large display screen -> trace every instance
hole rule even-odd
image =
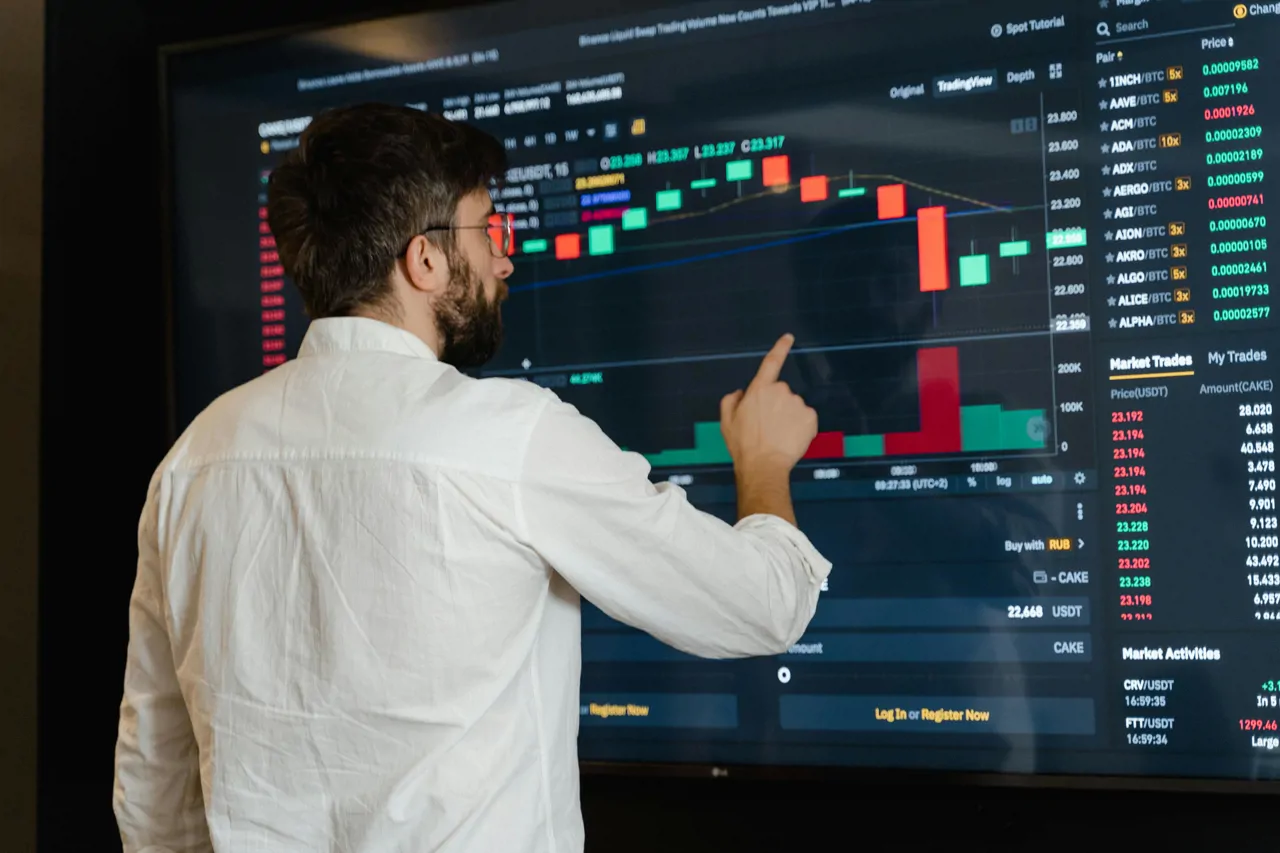
[[[585,760],[721,766],[858,767],[1207,779],[1275,779],[1280,773],[1280,521],[1272,366],[1280,355],[1270,291],[1267,194],[1280,172],[1265,155],[1280,128],[1280,4],[1127,0],[968,2],[909,0],[745,0],[600,11],[600,5],[525,1],[404,17],[168,56],[167,86],[171,165],[175,412],[180,429],[217,395],[292,358],[307,327],[265,221],[265,181],[314,115],[328,106],[372,100],[408,105],[472,123],[504,141],[512,165],[494,200],[517,218],[518,242],[502,354],[478,375],[520,377],[553,389],[707,511],[734,521],[733,474],[717,422],[720,396],[744,384],[780,333],[798,336],[783,378],[819,411],[820,432],[792,480],[800,526],[835,565],[806,636],[780,657],[723,662],[692,659],[584,604],[580,756]]]

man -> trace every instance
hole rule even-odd
[[[816,414],[777,379],[792,340],[780,340],[749,387],[722,400],[722,428],[736,465],[741,521],[734,527],[692,508],[679,488],[651,484],[644,458],[620,450],[594,423],[531,382],[470,378],[459,371],[489,360],[499,345],[512,234],[494,213],[487,187],[504,172],[501,146],[473,129],[413,110],[367,104],[319,115],[269,182],[269,219],[281,256],[313,319],[297,359],[219,398],[194,421],[156,471],[140,523],[138,572],[130,609],[131,634],[116,760],[115,809],[127,853],[169,851],[577,853],[583,846],[576,757],[581,593],[610,615],[686,652],[715,659],[781,653],[804,632],[830,566],[794,526],[788,475],[816,433]]]

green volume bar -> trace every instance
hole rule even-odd
[[[1001,411],[1001,443],[1004,450],[1023,450],[1044,449],[1046,445],[1043,425],[1045,412],[1038,410]]]
[[[1001,449],[1001,422],[1002,408],[998,405],[977,405],[961,407],[961,424],[962,450],[970,452],[977,451],[993,451]]]
[[[882,435],[847,435],[844,439],[844,455],[849,458],[872,457],[884,456],[885,452],[884,439]]]
[[[524,254],[534,254],[547,251],[548,247],[548,241],[544,239],[525,240],[521,247]]]
[[[1022,241],[1013,241],[1001,243],[999,247],[999,257],[1016,257],[1029,255],[1031,250],[1029,241],[1024,240]]]
[[[656,210],[660,212],[664,211],[679,210],[682,206],[682,190],[671,190],[659,191],[656,196],[655,203]]]
[[[1044,412],[1040,410],[1025,410],[1005,411],[998,405],[976,405],[961,407],[962,450],[966,452],[1043,449],[1045,445],[1042,426]]]
[[[588,251],[592,256],[613,254],[614,250],[614,237],[613,226],[609,225],[593,226],[588,231]]]
[[[694,424],[694,448],[688,449],[666,450],[646,457],[653,467],[665,467],[710,464],[725,464],[733,462],[724,440],[719,422],[700,422]]]
[[[959,260],[959,282],[961,287],[987,285],[990,281],[990,272],[989,255],[980,255],[962,256]]]
[[[739,160],[737,161],[731,161],[726,163],[726,180],[731,182],[749,180],[753,177],[753,164],[751,160]]]

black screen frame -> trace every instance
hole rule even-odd
[[[664,762],[579,761],[580,772],[591,776],[687,779],[697,778],[772,781],[835,781],[856,786],[874,784],[918,788],[943,786],[998,789],[1225,794],[1259,796],[1280,795],[1280,781],[1184,777],[1065,774],[1011,773],[821,765],[767,765]],[[419,0],[415,3],[378,4],[378,8],[324,17],[287,26],[258,30],[230,36],[162,44],[157,51],[161,154],[160,175],[161,240],[167,433],[170,444],[178,439],[177,416],[173,245],[174,233],[173,157],[170,102],[170,63],[185,56],[227,48],[244,47],[324,30],[410,15],[441,14],[496,5],[504,0]],[[540,26],[589,17],[604,18],[686,5],[692,0],[595,0],[589,4],[580,0],[563,0],[541,14]],[[1094,5],[1088,0],[1075,0],[1082,8]]]

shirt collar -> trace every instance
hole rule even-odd
[[[300,348],[299,357],[342,352],[373,351],[386,352],[437,361],[437,356],[425,342],[407,330],[373,319],[358,317],[333,317],[311,321]]]

